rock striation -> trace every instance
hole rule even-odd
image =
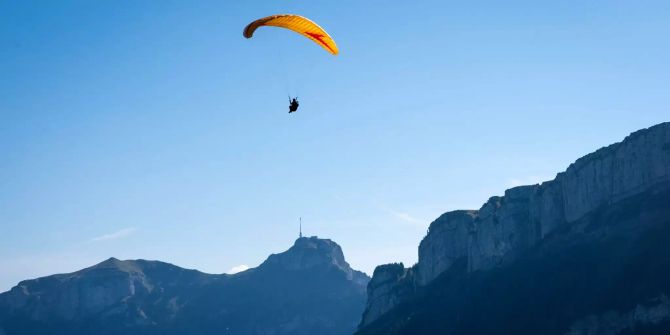
[[[478,210],[462,210],[445,213],[430,224],[428,234],[421,242],[418,249],[418,263],[409,269],[400,269],[397,265],[381,266],[376,269],[368,287],[368,302],[360,327],[368,325],[403,301],[409,290],[416,290],[429,284],[452,267],[456,262],[463,261],[469,273],[502,267],[514,261],[522,253],[544,240],[553,233],[571,225],[596,210],[648,191],[659,185],[670,182],[670,123],[663,123],[658,125],[632,133],[621,142],[600,149],[579,159],[552,180],[538,185],[522,186],[506,190],[503,196],[492,197]]]

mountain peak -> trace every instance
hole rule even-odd
[[[142,267],[139,261],[129,260],[120,260],[114,257],[111,257],[97,264],[85,269],[79,271],[74,274],[79,274],[86,273],[94,271],[117,271],[129,273],[137,273],[142,272]]]
[[[310,237],[301,237],[296,240],[293,246],[283,253],[275,254],[270,255],[266,261],[260,267],[275,265],[288,270],[303,270],[318,267],[329,267],[333,266],[346,273],[350,277],[353,271],[345,259],[341,247],[336,243],[329,239],[321,239],[316,236]]]
[[[309,237],[300,237],[296,239],[293,246],[290,250],[294,248],[317,249],[321,249],[325,250],[330,249],[341,249],[339,245],[333,241],[329,239],[321,239],[316,236]]]
[[[111,257],[93,266],[94,267],[116,267],[124,263],[124,261],[122,261],[114,257]]]

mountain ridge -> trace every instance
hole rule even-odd
[[[354,330],[364,306],[365,287],[368,277],[364,273],[351,269],[337,243],[315,237],[301,237],[287,251],[271,255],[259,266],[237,274],[208,274],[195,270],[185,269],[165,262],[141,260],[120,260],[113,257],[78,271],[22,281],[8,292],[0,294],[0,329],[6,334],[17,334],[28,328],[36,333],[71,334],[84,334],[92,332],[108,334],[203,334],[216,333],[225,328],[231,334],[262,334],[272,329],[277,334],[306,334],[316,331],[326,334],[348,334]],[[309,303],[309,311],[299,305],[299,301]],[[288,260],[297,262],[278,262],[274,260]]]
[[[613,210],[622,201],[644,194],[652,200],[655,192],[663,192],[670,184],[670,123],[665,122],[649,128],[633,132],[622,141],[599,149],[578,159],[552,180],[539,184],[516,187],[506,190],[503,196],[493,196],[478,210],[462,210],[447,212],[431,223],[427,234],[419,244],[419,261],[413,266],[406,269],[402,263],[378,267],[375,271],[368,287],[368,300],[360,327],[361,334],[366,334],[372,324],[389,312],[400,307],[405,301],[414,299],[417,293],[452,269],[461,268],[467,274],[498,269],[513,263],[530,250],[552,236],[573,226],[578,226],[578,222],[593,213],[607,209]],[[388,328],[378,328],[388,332]]]

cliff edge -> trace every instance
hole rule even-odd
[[[379,266],[368,286],[368,301],[360,327],[364,329],[387,313],[413,297],[424,287],[429,286],[439,277],[461,268],[467,274],[502,268],[514,263],[517,259],[558,232],[578,226],[580,221],[598,211],[609,208],[642,194],[666,189],[670,183],[670,123],[664,123],[632,133],[621,142],[600,149],[579,159],[552,180],[541,184],[516,187],[505,191],[504,196],[491,197],[479,210],[462,210],[445,213],[430,224],[428,234],[421,242],[418,249],[418,263],[409,269],[393,265]],[[579,235],[580,231],[571,231],[574,236]]]

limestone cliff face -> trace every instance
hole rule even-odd
[[[568,168],[566,172],[558,176],[564,196],[564,217],[566,221],[570,222],[578,219],[598,206],[612,202],[640,193],[656,184],[670,179],[670,123],[664,123],[648,129],[638,131],[627,137],[624,141],[599,150],[578,160]]]
[[[372,280],[368,284],[367,289],[368,295],[367,300],[369,306],[363,314],[363,324],[367,320],[383,314],[395,306],[414,291],[415,284],[413,281],[416,276],[414,274],[415,268],[406,269],[402,263],[395,263],[380,266],[375,269]]]
[[[529,214],[530,198],[537,188],[529,185],[529,187],[518,187],[506,191],[504,197],[493,197],[481,208],[475,221],[468,245],[468,268],[470,272],[482,269],[488,269],[510,260],[515,254],[533,244],[537,239],[536,226],[529,224]],[[429,264],[433,262],[428,258],[424,260]],[[442,269],[437,275],[446,269]]]
[[[536,185],[518,187],[507,190],[503,197],[492,197],[478,210],[447,212],[431,223],[427,236],[420,243],[417,265],[411,270],[405,270],[402,276],[398,276],[399,268],[385,266],[377,269],[369,286],[367,308],[361,326],[369,324],[402,300],[402,296],[389,296],[397,293],[393,286],[403,287],[402,291],[426,285],[446,271],[459,259],[465,260],[469,272],[491,269],[513,261],[518,254],[534,245],[559,228],[571,224],[601,206],[612,204],[650,189],[657,185],[670,181],[670,123],[665,123],[635,132],[619,143],[611,145],[579,159],[553,180]],[[395,284],[388,278],[397,278]],[[385,285],[372,285],[381,282]]]
[[[419,246],[419,254],[421,259],[430,259],[432,262],[422,262],[417,265],[420,283],[424,283],[429,282],[459,259],[468,256],[470,239],[475,230],[475,223],[478,213],[477,211],[456,211],[446,213],[441,216],[431,224],[428,235],[422,240]]]

